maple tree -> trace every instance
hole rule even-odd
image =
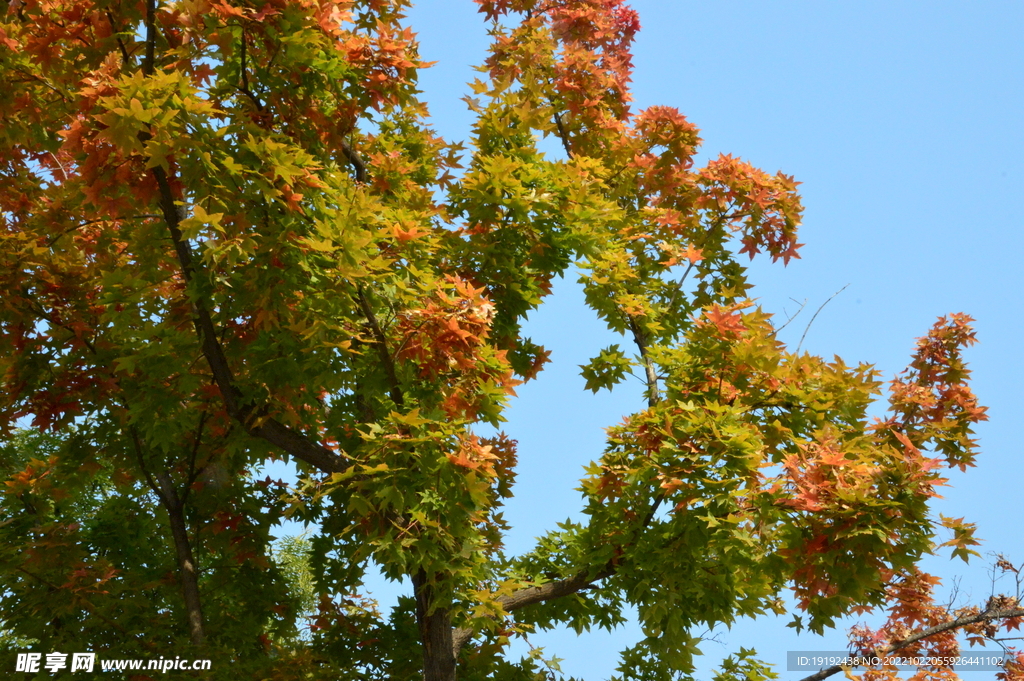
[[[798,256],[801,207],[795,180],[725,155],[695,169],[699,130],[674,108],[629,109],[630,47],[639,19],[621,0],[478,0],[493,42],[467,102],[476,120],[467,150],[434,134],[415,86],[420,62],[413,33],[401,23],[405,0],[269,0],[265,2],[7,0],[1,25],[0,248],[3,475],[0,563],[4,625],[15,645],[91,649],[120,656],[165,654],[186,643],[220,661],[223,678],[469,678],[538,678],[538,660],[505,660],[508,638],[551,626],[612,627],[634,606],[645,637],[622,655],[622,678],[685,678],[703,628],[786,608],[781,594],[793,590],[804,625],[819,633],[846,613],[889,608],[883,629],[854,631],[856,650],[956,652],[958,631],[983,642],[1024,615],[1015,596],[956,612],[933,603],[934,579],[916,567],[945,526],[953,555],[972,554],[972,525],[928,512],[944,469],[973,464],[972,426],[986,416],[971,391],[962,351],[975,341],[968,316],[943,317],[918,342],[908,370],[889,385],[886,416],[867,415],[883,386],[876,370],[789,350],[770,317],[750,300],[743,259],[761,254],[784,263]],[[590,390],[612,389],[633,371],[644,379],[646,401],[614,428],[583,479],[583,521],[559,525],[522,556],[503,552],[501,505],[513,492],[517,444],[505,434],[484,438],[480,425],[498,426],[514,387],[537,376],[549,358],[522,330],[523,319],[550,293],[554,278],[578,272],[590,309],[631,345],[605,347],[582,371]],[[385,617],[359,591],[371,565],[392,579],[410,578],[413,594]],[[310,538],[274,551],[271,529],[286,516],[317,528]],[[765,666],[745,651],[725,663],[723,678],[764,678]],[[295,462],[300,476],[294,485],[253,474],[275,458]],[[558,158],[537,149],[548,135],[562,145]],[[1024,656],[1002,673],[1007,680],[1024,678]],[[947,678],[943,668],[921,670],[920,677]],[[883,668],[864,678],[893,678]]]

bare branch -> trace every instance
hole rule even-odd
[[[789,299],[794,301],[792,302],[797,302],[800,306],[798,310],[792,315],[787,318],[786,322],[776,329],[775,331],[776,335],[789,325],[803,310],[805,308],[808,301],[806,299],[801,303],[792,298]]]
[[[847,288],[850,284],[849,283],[836,292],[819,307],[812,317],[804,331],[797,346],[794,354],[798,354],[805,338],[811,326],[820,312],[824,309],[824,307]]]

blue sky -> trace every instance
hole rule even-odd
[[[806,298],[808,307],[786,332],[795,344],[814,310],[843,286],[850,285],[819,314],[803,345],[813,353],[875,363],[887,379],[904,366],[915,342],[941,314],[963,311],[975,317],[980,344],[969,352],[976,390],[992,419],[978,429],[983,449],[977,468],[956,473],[935,511],[977,522],[984,552],[1002,552],[1017,563],[1024,562],[1020,504],[1024,459],[1014,432],[1022,405],[1021,320],[1024,172],[1024,3],[1014,2],[687,2],[679,0],[634,1],[643,27],[635,47],[634,93],[636,109],[656,104],[675,106],[703,131],[703,159],[732,152],[769,172],[780,170],[801,180],[805,207],[802,259],[787,267],[754,260],[752,293],[768,311],[785,316]],[[639,385],[595,396],[585,391],[577,367],[613,340],[588,313],[573,281],[565,280],[542,310],[531,316],[529,334],[553,351],[553,363],[540,379],[521,388],[504,430],[520,441],[520,478],[506,515],[515,527],[508,548],[524,550],[534,537],[580,509],[577,485],[582,466],[602,452],[603,429],[639,407]],[[486,27],[471,0],[430,0],[415,7],[407,22],[419,34],[422,58],[439,63],[420,76],[437,130],[448,139],[466,139],[471,119],[461,100],[487,47]],[[846,647],[845,629],[822,638],[793,634],[782,619],[744,622],[703,645],[702,672],[739,646],[754,647],[788,679],[805,675],[785,672],[786,650],[838,650]],[[635,641],[636,630],[628,627],[609,635],[556,632],[534,641],[562,659],[565,672],[591,681],[614,674],[618,651]],[[941,557],[927,565],[950,586],[959,577],[961,599],[984,600],[991,590],[986,558],[967,565]]]

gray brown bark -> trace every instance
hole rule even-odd
[[[169,476],[164,472],[155,474],[158,482],[161,502],[167,512],[179,568],[179,580],[186,611],[192,645],[201,646],[205,640],[205,635],[198,578],[198,571],[187,530],[183,507],[179,496]]]
[[[413,576],[413,582],[416,600],[416,614],[422,646],[423,660],[423,681],[456,681],[456,651],[453,645],[453,633],[450,609],[436,600],[435,590],[428,582],[426,575],[422,571]]]

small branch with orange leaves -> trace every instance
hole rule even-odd
[[[884,657],[928,638],[942,633],[980,623],[1012,618],[1024,617],[1024,608],[1020,607],[992,610],[986,610],[973,615],[958,617],[948,622],[930,627],[886,647],[877,652],[877,657]],[[799,680],[802,681],[821,681],[833,675],[844,671],[844,665],[835,665]]]

